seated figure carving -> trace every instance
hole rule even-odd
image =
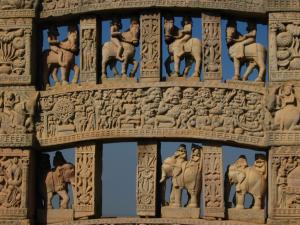
[[[46,88],[49,84],[49,75],[51,75],[54,81],[54,85],[60,85],[58,84],[67,85],[69,82],[70,69],[74,71],[74,76],[72,80],[74,84],[78,83],[79,77],[79,66],[75,62],[75,56],[78,52],[78,34],[76,26],[69,26],[68,31],[67,38],[61,42],[56,38],[60,35],[56,27],[49,28],[48,35],[48,41],[51,48],[46,50],[43,53],[43,87]],[[58,75],[58,69],[62,70],[61,71],[61,81],[59,80]]]
[[[164,27],[165,40],[168,46],[169,55],[165,62],[166,71],[170,77],[171,75],[170,63],[174,62],[174,71],[172,74],[175,76],[179,76],[180,72],[180,61],[185,59],[185,68],[182,76],[187,76],[191,68],[193,63],[195,62],[195,70],[191,77],[199,77],[201,68],[201,57],[202,45],[201,41],[197,38],[192,38],[192,19],[187,16],[183,18],[182,24],[183,28],[181,30],[174,25],[174,18],[170,17],[169,18],[165,18]]]
[[[119,74],[116,65],[117,61],[122,62],[122,69],[121,73],[122,77],[127,77],[127,73],[128,65],[132,63],[133,67],[130,72],[129,76],[134,77],[137,70],[139,64],[137,60],[134,59],[135,53],[135,49],[139,43],[139,31],[140,31],[138,19],[132,17],[130,27],[126,32],[119,32],[122,28],[122,24],[120,19],[113,19],[111,25],[111,40],[105,43],[102,48],[102,77],[105,78],[107,77],[107,66],[110,66],[115,76]]]
[[[259,209],[264,208],[264,197],[266,193],[267,189],[267,162],[265,156],[261,154],[255,154],[255,161],[253,166],[248,166],[247,158],[243,155],[239,156],[239,157],[234,163],[229,166],[227,173],[226,182],[226,192],[230,194],[230,189],[233,184],[236,186],[236,209],[244,209],[245,194],[248,193],[253,196],[253,209]],[[229,197],[228,195],[224,197],[226,197],[227,203],[229,206]]]
[[[160,181],[162,185],[162,200],[164,205],[166,205],[165,198],[165,187],[167,178],[172,178],[172,188],[171,190],[169,206],[174,207],[181,207],[181,202],[182,190],[185,188],[188,192],[188,198],[187,207],[195,208],[199,207],[200,195],[201,187],[202,153],[201,154],[202,149],[201,147],[193,144],[192,147],[192,152],[191,159],[187,161],[187,155],[186,146],[183,144],[179,146],[174,155],[165,159],[162,165],[162,173]]]
[[[233,80],[240,80],[240,69],[243,63],[247,63],[247,68],[243,76],[243,80],[246,81],[253,70],[253,69],[257,67],[259,72],[257,77],[255,81],[263,82],[265,78],[266,70],[266,50],[262,44],[256,42],[256,24],[249,22],[247,28],[248,34],[242,35],[238,32],[235,21],[229,21],[227,25],[226,34],[227,32],[227,37],[226,37],[229,54],[234,64],[234,73]]]

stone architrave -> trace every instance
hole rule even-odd
[[[221,17],[217,15],[211,13],[204,12],[202,15],[202,40],[203,58],[203,62],[204,80],[222,80],[222,76],[221,43]]]
[[[97,19],[94,17],[90,17],[88,18],[82,18],[80,21],[80,44],[81,48],[80,55],[80,79],[81,83],[87,82],[96,83],[97,79],[97,67],[98,57],[97,59],[98,53],[97,55],[98,50],[97,46],[99,46],[99,37],[97,28],[98,28],[97,24]]]
[[[138,157],[137,171],[136,182],[136,199],[137,216],[156,216],[157,214],[158,201],[157,196],[158,191],[157,187],[158,187],[157,183],[158,175],[157,177],[158,169],[158,154],[160,150],[160,146],[158,142],[139,142],[138,145],[138,153],[137,151]]]
[[[147,13],[141,14],[140,20],[141,26],[141,32],[140,30],[141,36],[141,71],[140,82],[151,82],[160,81],[161,65],[161,14],[154,12],[152,13]]]
[[[75,180],[74,203],[74,217],[77,218],[87,217],[94,216],[100,216],[101,212],[101,196],[102,182],[101,178],[102,162],[102,147],[98,144],[84,144],[77,147],[75,151]]]
[[[283,146],[279,147],[272,147],[270,151],[269,158],[269,187],[268,191],[269,195],[268,208],[269,212],[268,213],[270,220],[294,220],[300,218],[300,203],[299,199],[300,187],[300,183],[299,179],[300,175],[300,162],[299,158],[300,152],[299,146]],[[283,222],[280,224],[291,224],[293,223]]]
[[[34,191],[35,185],[33,179],[34,177],[32,151],[28,150],[17,149],[7,148],[0,148],[0,166],[1,170],[0,175],[1,179],[0,188],[0,224],[2,224],[1,221],[6,221],[8,225],[10,220],[12,222],[15,224],[29,224],[29,220],[33,219],[34,208]]]
[[[299,21],[300,23],[300,12],[275,12],[269,14],[269,73],[270,81],[285,81],[300,80],[299,71],[300,73],[300,51],[298,47],[300,43],[300,36],[299,32],[300,28]]]
[[[224,214],[225,210],[224,205],[224,190],[223,183],[224,179],[223,172],[223,158],[222,147],[215,145],[203,145],[203,182],[202,182],[204,201],[204,216],[209,217],[224,218]]]
[[[0,84],[18,84],[31,84],[34,80],[32,65],[34,61],[33,59],[32,61],[34,49],[32,43],[33,21],[29,18],[12,18],[8,19],[0,19],[0,80]]]

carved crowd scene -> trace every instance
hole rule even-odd
[[[0,225],[70,224],[203,224],[250,225],[255,224],[288,225],[300,223],[300,93],[300,4],[298,0],[207,0],[203,1],[187,0],[95,0],[0,0]],[[106,218],[102,215],[103,191],[103,143],[132,141],[137,143],[136,183],[136,218]],[[180,143],[166,154],[161,143],[175,141]],[[242,147],[240,155],[230,153],[227,148]],[[71,148],[74,160],[69,158],[66,148]]]

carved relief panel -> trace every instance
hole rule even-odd
[[[85,18],[80,20],[80,44],[81,48],[80,57],[80,68],[81,74],[80,81],[83,82],[91,82],[96,83],[97,73],[97,65],[100,65],[97,61],[98,41],[99,38],[97,30],[97,22],[96,18]]]
[[[280,147],[272,147],[269,157],[269,214],[271,218],[292,218],[299,217],[300,212],[299,191],[299,187],[300,161],[299,159],[300,151],[298,146],[284,146]]]
[[[144,86],[137,85],[130,88],[103,89],[75,90],[71,92],[51,92],[43,93],[40,99],[40,117],[37,122],[37,135],[42,145],[50,145],[56,143],[63,143],[99,137],[103,138],[122,137],[160,137],[165,135],[187,137],[198,137],[217,139],[224,138],[240,142],[251,143],[255,145],[264,143],[265,138],[264,115],[265,114],[263,93],[260,89],[252,88],[245,90],[222,85],[218,88],[204,87],[197,86],[175,87],[164,86],[151,88]]]
[[[142,14],[140,19],[141,21],[141,75],[140,82],[149,81],[160,81],[161,65],[160,66],[161,58],[161,13],[150,13],[148,14]]]
[[[98,195],[100,195],[99,190],[101,191],[101,177],[100,173],[101,165],[101,150],[98,145],[90,144],[82,145],[76,148],[75,153],[75,181],[74,200],[74,204],[75,218],[78,218],[90,216],[96,216],[100,210],[101,204],[101,200]]]
[[[0,151],[0,219],[9,219],[13,218],[16,220],[20,220],[30,218],[32,215],[33,211],[30,211],[34,201],[32,200],[33,194],[34,182],[32,179],[34,178],[33,173],[32,167],[33,163],[30,151],[26,150],[6,148],[2,148]]]
[[[137,201],[136,205],[137,209],[137,216],[156,216],[157,212],[158,201],[157,197],[158,193],[157,181],[158,177],[157,174],[159,147],[158,143],[152,142],[138,142],[138,159],[136,180],[137,192],[136,197]]]
[[[202,13],[202,36],[203,42],[202,46],[203,52],[203,62],[204,76],[204,80],[221,80],[222,78],[221,45],[221,17],[217,15],[206,13]]]
[[[203,148],[203,176],[202,181],[204,201],[204,214],[206,217],[210,217],[223,218],[225,213],[224,202],[224,194],[223,179],[224,181],[223,172],[223,158],[222,147],[216,146],[205,145]]]
[[[299,72],[300,70],[300,51],[299,47],[300,43],[300,33],[299,35],[300,27],[299,23],[300,19],[300,13],[296,12],[282,12],[278,13],[269,13],[269,44],[270,54],[269,61],[270,81],[300,80]]]
[[[32,44],[32,40],[33,24],[32,19],[18,18],[14,19],[0,19],[0,84],[30,84],[34,80],[33,75],[33,71],[34,71],[32,67],[33,63],[33,53],[34,49]]]

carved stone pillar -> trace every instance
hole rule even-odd
[[[102,162],[102,145],[98,144],[87,144],[76,147],[75,158],[75,183],[74,200],[74,204],[75,218],[90,217],[99,217],[101,214],[101,206],[102,202],[101,196],[102,182],[101,178]]]
[[[300,188],[300,184],[299,180],[300,174],[300,162],[299,158],[300,152],[299,146],[282,146],[280,147],[272,147],[269,153],[269,184],[268,189],[269,197],[268,201],[269,217],[273,223],[271,224],[297,224],[292,221],[300,218],[300,210],[299,196]]]
[[[202,13],[202,34],[203,62],[204,80],[222,80],[222,73],[221,50],[221,17],[217,15],[210,13],[204,12],[206,13]]]
[[[0,84],[23,84],[31,84],[33,80],[32,67],[34,60],[32,60],[33,47],[32,42],[32,34],[33,24],[32,19],[28,18],[15,18],[11,19],[0,19],[0,42],[1,46],[0,51],[1,58],[0,67]]]
[[[211,217],[224,218],[224,210],[225,212],[224,203],[224,193],[223,180],[224,182],[223,173],[223,158],[222,147],[215,145],[204,145],[203,148],[203,180],[202,184],[203,184],[204,208],[204,217]]]
[[[7,224],[29,224],[33,218],[34,206],[35,199],[34,201],[35,186],[33,178],[34,178],[33,169],[33,161],[32,152],[29,150],[16,149],[8,148],[0,148],[0,165],[1,171],[0,175],[1,179],[0,186],[0,224],[4,223]]]
[[[81,49],[80,54],[80,79],[81,83],[87,82],[96,83],[97,79],[97,67],[98,61],[99,61],[97,52],[98,52],[99,41],[99,37],[97,28],[99,27],[97,24],[97,19],[93,17],[88,17],[90,18],[82,18],[80,21],[80,45]]]
[[[148,12],[141,15],[140,21],[141,25],[141,69],[140,82],[151,82],[160,81],[161,67],[161,14],[153,12]]]
[[[300,55],[298,47],[300,43],[299,39],[300,34],[296,31],[300,29],[300,12],[277,12],[273,13],[269,13],[269,76],[270,81],[285,81],[300,80],[299,74],[300,70],[300,60],[299,55]]]
[[[158,202],[157,196],[158,192],[158,180],[157,182],[158,176],[157,177],[158,169],[158,161],[160,146],[158,142],[138,142],[138,160],[137,167],[136,190],[136,200],[137,216],[157,216]]]

